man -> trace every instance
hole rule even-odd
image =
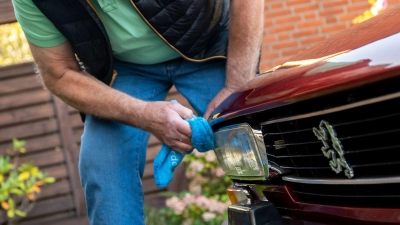
[[[173,1],[139,0],[13,0],[16,16],[26,34],[34,58],[45,85],[54,94],[86,115],[82,138],[79,168],[86,199],[89,221],[94,225],[107,224],[120,225],[144,223],[143,194],[141,183],[145,162],[147,141],[151,132],[164,143],[182,153],[192,149],[190,127],[184,118],[192,118],[193,112],[182,105],[164,101],[170,86],[174,85],[186,97],[197,113],[207,118],[217,105],[242,84],[254,77],[258,64],[263,25],[263,0],[179,0]],[[229,28],[229,45],[228,40],[228,24]],[[84,69],[77,59],[83,63]]]

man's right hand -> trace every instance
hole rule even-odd
[[[81,70],[69,43],[67,42],[57,46],[48,48],[39,47],[30,43],[30,48],[40,73],[47,88],[54,94],[73,107],[82,112],[103,118],[122,122],[129,125],[143,129],[152,133],[164,143],[178,151],[183,153],[192,149],[190,138],[191,134],[190,124],[183,119],[192,118],[193,114],[191,110],[177,103],[165,102],[146,102],[132,97],[108,86],[98,80],[91,75]]]
[[[189,123],[184,119],[191,119],[193,116],[193,111],[185,107],[178,103],[160,101],[157,102],[149,102],[145,103],[144,109],[141,113],[140,117],[142,117],[141,124],[137,126],[148,131],[157,137],[161,141],[165,144],[171,147],[179,152],[184,153],[192,149],[191,137],[192,133]]]

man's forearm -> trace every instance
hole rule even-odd
[[[146,103],[114,89],[113,89],[102,83],[90,75],[83,72],[79,72],[72,70],[68,70],[61,78],[52,83],[51,81],[46,84],[50,91],[59,97],[68,104],[82,112],[89,114],[95,115],[99,117],[118,121],[138,127],[141,127],[140,120],[140,116],[145,104]]]
[[[255,76],[258,64],[261,45],[262,42],[264,10],[264,0],[255,0],[249,1],[235,0],[231,0],[230,12],[229,33],[228,58],[227,63],[227,75],[226,88],[233,90],[237,88]]]

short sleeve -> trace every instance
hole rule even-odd
[[[21,26],[22,30],[23,30],[28,41],[33,44],[40,47],[53,47],[65,43],[66,39],[58,30],[53,24],[36,6],[31,0],[12,0],[14,8],[15,15],[17,20]]]

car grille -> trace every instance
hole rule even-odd
[[[267,124],[263,128],[268,159],[274,162],[282,168],[295,170],[299,177],[328,178],[346,178],[343,173],[335,174],[329,165],[329,159],[321,152],[322,143],[313,132],[313,128],[319,129],[319,125],[321,121],[325,121],[333,127],[336,133],[338,139],[341,143],[345,158],[349,165],[354,171],[354,178],[358,178],[387,175],[400,175],[400,157],[396,157],[400,147],[400,109],[397,113],[394,109],[396,105],[400,105],[400,97],[382,102],[336,112],[305,118]],[[328,137],[327,142],[331,150],[333,148],[331,137]],[[338,158],[339,153],[335,153]]]
[[[400,111],[398,107],[400,103],[400,95],[393,83],[383,86],[378,83],[371,88],[365,87],[344,93],[328,96],[289,107],[277,109],[270,115],[288,115],[284,117],[262,122],[262,131],[269,162],[289,171],[286,176],[296,179],[289,180],[292,192],[300,201],[334,205],[359,206],[371,207],[373,206],[400,207],[400,195],[398,194],[400,177],[400,128]],[[321,149],[324,145],[322,140],[319,140],[314,131],[322,131],[322,126],[327,134],[325,143],[331,151],[329,160],[323,153]],[[337,173],[333,171],[330,165],[333,156],[346,162]],[[354,95],[364,96],[357,101],[349,102],[338,101],[336,97]],[[345,175],[346,163],[354,176],[350,177]],[[335,131],[329,133],[328,128],[329,124]],[[338,156],[340,151],[344,151],[343,157]],[[384,185],[379,181],[385,178]],[[329,102],[334,106],[329,108]],[[307,108],[313,110],[307,112]]]

